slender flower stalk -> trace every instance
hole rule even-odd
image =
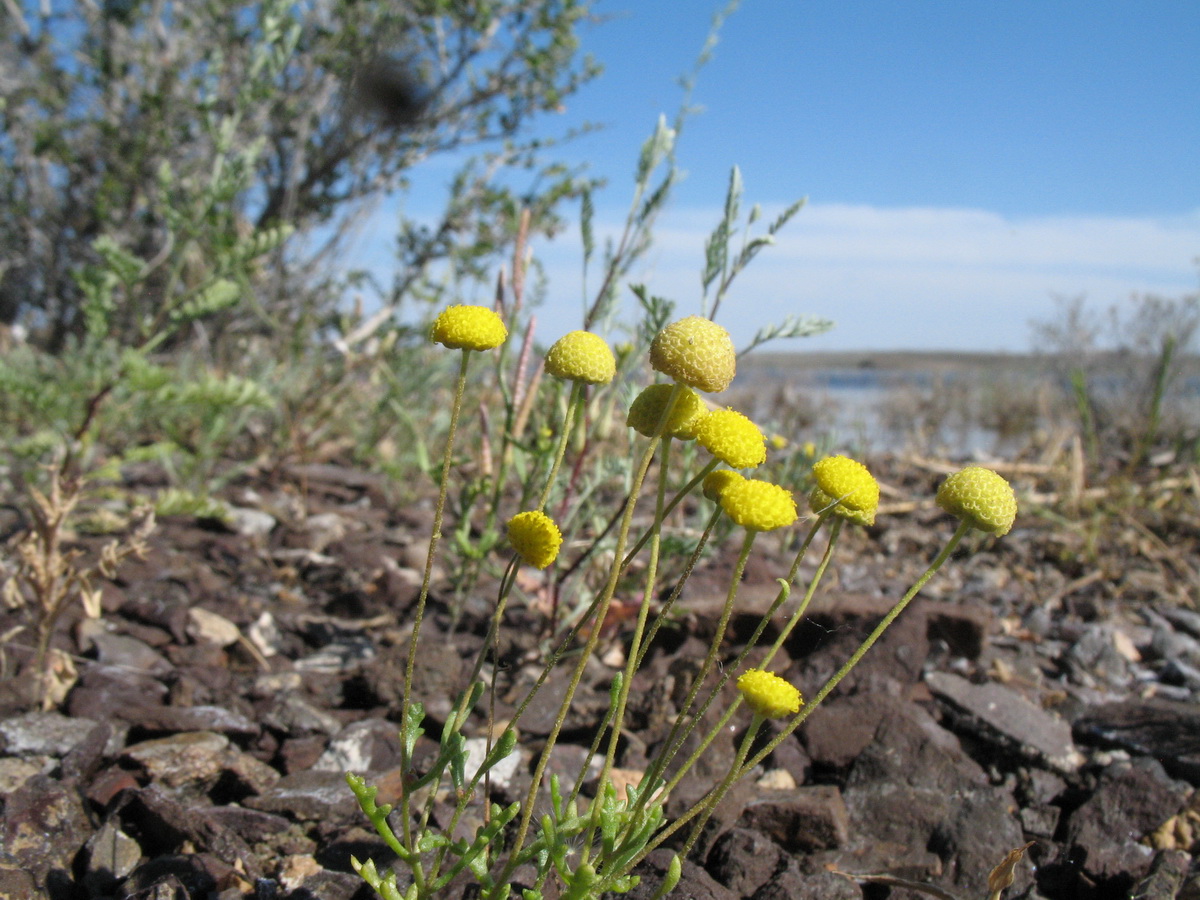
[[[440,537],[452,463],[454,444],[470,358],[470,349],[463,348],[451,409],[451,415],[442,463],[438,494],[421,588],[415,610],[405,669],[401,716],[401,722],[408,722],[412,699],[412,684],[421,626],[429,592],[433,566]],[[406,845],[413,849],[410,819],[411,799],[406,789],[401,799],[402,813],[402,824]],[[409,773],[411,761],[408,757],[406,741],[401,741],[401,772]]]
[[[629,693],[642,651],[642,638],[645,633],[650,608],[654,598],[660,547],[661,528],[672,441],[669,436],[661,441],[660,470],[657,488],[655,520],[650,531],[650,558],[646,574],[642,600],[634,633],[632,637],[612,719],[613,723],[619,723],[623,721]],[[599,823],[597,818],[605,789],[614,766],[620,731],[619,727],[613,727],[611,733],[593,804],[593,820],[583,845],[585,858]]]
[[[545,484],[539,497],[536,508],[539,512],[545,509],[550,494],[564,458],[568,443],[584,401],[585,382],[575,381],[572,385],[569,396],[567,407],[562,424],[553,462]]]
[[[638,495],[658,446],[674,400],[667,404],[655,435],[649,442],[634,473],[628,502],[618,528],[614,558],[607,581],[600,594],[588,640],[573,671],[562,703],[535,768],[530,787],[521,810],[520,818],[508,862],[498,879],[501,884],[508,879],[519,863],[520,853],[524,846],[535,805],[551,752],[557,740],[588,661],[593,654],[598,643],[602,625],[616,590],[621,572],[621,562],[628,539]]]
[[[864,641],[843,667],[824,685],[813,699],[802,707],[773,738],[752,757],[743,761],[732,778],[727,778],[722,784],[680,817],[655,835],[628,865],[627,870],[631,869],[676,832],[697,817],[701,819],[692,829],[700,828],[723,798],[729,786],[755,768],[798,728],[852,669],[946,561],[972,527],[970,520],[964,520],[937,557]]]

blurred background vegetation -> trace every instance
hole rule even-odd
[[[633,162],[634,192],[625,231],[598,252],[592,228],[592,197],[603,185],[557,158],[558,141],[531,137],[538,118],[557,110],[601,69],[581,48],[585,29],[603,26],[589,3],[560,0],[485,2],[342,0],[179,3],[145,0],[67,3],[6,0],[0,32],[0,320],[0,425],[13,484],[42,479],[49,461],[63,473],[151,460],[183,497],[203,498],[243,472],[336,459],[381,468],[408,486],[413,472],[430,473],[428,447],[442,426],[448,371],[425,347],[423,325],[430,312],[463,296],[493,295],[519,339],[498,359],[492,384],[506,411],[483,423],[485,436],[519,447],[507,477],[519,480],[540,457],[540,429],[556,422],[563,397],[537,405],[537,353],[558,336],[536,334],[534,312],[544,291],[532,245],[572,223],[581,235],[588,327],[623,340],[624,372],[633,372],[638,347],[674,310],[673,302],[627,280],[678,177],[673,148],[691,108],[689,78],[675,120],[662,119]],[[1035,453],[1077,437],[1089,478],[1198,459],[1196,338],[1200,295],[1143,298],[1099,312],[1079,298],[1061,301],[1033,330],[1036,354],[996,370],[974,360],[909,381],[868,360],[883,387],[870,435],[829,412],[844,396],[786,389],[794,369],[777,366],[774,390],[754,392],[752,413],[792,442],[842,443],[867,451],[875,439],[924,454]],[[395,253],[389,274],[344,271],[339,258],[357,223],[383,198],[402,196],[424,162],[440,158],[454,165],[447,202],[436,218],[396,217]],[[716,310],[730,281],[795,213],[798,203],[756,237],[731,247],[758,219],[757,207],[742,217],[740,175],[735,168],[724,212],[704,253],[704,307]],[[485,457],[464,495],[499,497]],[[763,333],[769,338],[813,333],[830,323],[799,319]],[[637,297],[642,322],[618,322],[616,298]],[[593,415],[604,417],[623,401],[618,388],[594,400]]]

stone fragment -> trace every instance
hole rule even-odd
[[[947,673],[935,672],[927,674],[926,682],[935,695],[965,718],[964,725],[971,728],[977,736],[994,743],[1001,750],[1035,759],[1061,772],[1073,772],[1083,763],[1083,757],[1074,746],[1069,725],[1056,715],[1035,705],[1013,690],[995,683],[974,684],[959,676]]]
[[[91,640],[96,649],[100,663],[127,672],[143,672],[152,676],[161,676],[172,672],[174,668],[166,658],[141,640],[125,635],[103,632],[94,635]]]
[[[75,746],[86,738],[98,723],[92,719],[68,717],[56,712],[29,712],[0,721],[0,735],[5,753],[12,756],[47,756],[62,758]]]
[[[168,688],[158,679],[145,673],[125,671],[112,666],[94,665],[85,668],[79,683],[67,698],[67,712],[74,717],[89,717],[103,721],[117,720],[124,722],[136,721],[137,711],[146,706],[161,705],[168,693]]]
[[[344,538],[347,532],[348,520],[337,513],[329,512],[308,516],[304,521],[302,527],[305,545],[311,550],[318,553],[324,552],[330,545]]]
[[[0,796],[6,796],[10,794],[35,775],[47,773],[53,768],[55,761],[50,757],[33,757],[24,759],[16,757],[5,757],[0,759]]]
[[[951,887],[954,894],[961,897],[988,897],[988,874],[1007,851],[1022,845],[1026,842],[1021,826],[1014,816],[1015,804],[1011,795],[1001,788],[988,786],[977,788],[955,798],[948,815],[934,828],[928,847],[943,860],[943,875],[938,883]],[[1025,865],[1016,868],[1013,892],[1018,895],[1031,881],[1030,867]]]
[[[1200,785],[1200,709],[1195,704],[1152,698],[1147,700],[1133,699],[1091,707],[1074,724],[1074,733],[1080,741],[1118,747],[1133,753],[1157,758],[1172,776],[1184,779],[1194,785]]]
[[[128,831],[138,835],[143,853],[152,861],[181,852],[188,844],[198,854],[211,855],[227,866],[242,865],[247,876],[253,878],[262,874],[256,858],[245,841],[235,832],[208,815],[211,807],[184,805],[170,796],[157,785],[151,785],[130,795],[119,810],[119,818]],[[138,871],[146,869],[144,864]]]
[[[1072,644],[1067,654],[1067,664],[1072,674],[1079,683],[1087,685],[1123,689],[1127,687],[1130,681],[1129,662],[1118,649],[1113,626],[1108,624],[1090,623],[1085,628],[1082,635]]]
[[[759,789],[770,791],[792,791],[797,789],[796,780],[788,770],[780,768],[768,770],[757,780],[756,785]]]
[[[234,865],[210,853],[201,852],[157,857],[149,860],[133,872],[124,888],[125,896],[142,900],[143,896],[157,900],[177,900],[190,897],[221,898],[232,896],[242,897],[251,895],[255,884]]]
[[[101,766],[106,757],[114,756],[126,742],[127,728],[120,723],[102,722],[97,724],[91,729],[83,740],[76,743],[62,759],[61,776],[63,780],[77,780],[82,783],[90,779]]]
[[[1139,878],[1149,869],[1152,850],[1138,842],[1182,809],[1188,793],[1183,784],[1171,780],[1157,761],[1141,758],[1132,763],[1114,763],[1102,772],[1094,792],[1068,819],[1066,844],[1072,849],[1072,857],[1082,861],[1083,870],[1092,878],[1107,879],[1124,873]]]
[[[497,762],[489,771],[491,790],[504,794],[508,794],[514,780],[521,768],[524,754],[519,745],[506,757]],[[466,744],[467,759],[465,765],[465,774],[469,781],[487,757],[487,739],[479,737],[467,739]]]
[[[354,796],[349,789],[342,773],[314,771],[306,771],[284,776],[274,785],[257,796],[245,799],[242,805],[304,821],[319,821],[327,823],[354,823],[361,817],[362,813]]]
[[[23,900],[36,897],[38,889],[32,872],[18,864],[0,856],[0,898],[7,900]]]
[[[734,828],[720,837],[714,844],[706,860],[706,868],[717,882],[742,897],[750,896],[769,882],[783,865],[785,858],[782,848],[760,831],[743,828]]]
[[[113,820],[102,825],[85,844],[87,864],[84,882],[90,893],[97,895],[110,894],[116,885],[134,871],[141,859],[141,849],[138,842],[123,832]]]
[[[235,533],[247,537],[262,537],[268,535],[275,528],[277,521],[273,516],[263,511],[251,508],[228,506],[227,511],[226,522]]]
[[[209,642],[221,647],[228,647],[238,642],[241,636],[240,630],[236,624],[223,616],[200,607],[193,607],[188,610],[187,634],[194,640]]]
[[[215,823],[234,832],[248,843],[252,844],[264,842],[272,836],[286,831],[290,826],[289,820],[281,816],[232,804],[221,806],[214,806],[207,813],[209,819]]]
[[[258,724],[238,713],[219,706],[199,705],[195,706],[159,706],[143,707],[137,717],[136,725],[147,731],[178,732],[210,732],[241,737],[249,737],[258,734],[260,728]]]
[[[100,808],[105,809],[115,797],[125,790],[136,790],[141,786],[133,773],[117,765],[114,765],[104,769],[92,778],[86,789],[86,796],[88,800]]]
[[[814,765],[842,770],[849,766],[873,739],[880,722],[896,705],[895,699],[876,693],[866,693],[837,698],[816,707],[800,730],[800,736]]]
[[[1182,850],[1162,850],[1157,853],[1146,875],[1131,890],[1129,896],[1141,900],[1174,900],[1178,897],[1182,897],[1182,889],[1191,864],[1191,856]]]
[[[36,775],[25,782],[5,799],[0,826],[0,847],[18,865],[32,874],[40,886],[52,870],[70,871],[73,859],[92,829],[75,785],[66,785],[42,775]]]
[[[681,877],[671,896],[696,900],[739,900],[738,894],[720,884],[705,870],[689,860],[683,860]],[[656,893],[674,855],[673,851],[659,848],[648,855],[638,870],[641,880],[633,889],[620,896],[625,900],[650,900]]]
[[[285,774],[289,774],[299,771],[311,769],[324,752],[327,742],[326,736],[320,735],[309,735],[301,737],[284,739],[279,748],[278,757],[281,762]]]
[[[282,636],[279,628],[273,616],[265,610],[247,629],[247,637],[263,656],[268,658],[278,654],[282,643]]]
[[[383,771],[398,766],[401,761],[401,744],[397,724],[381,719],[366,719],[348,725],[335,736],[313,766],[314,771],[343,773],[350,772],[360,774]]]
[[[1051,839],[1057,830],[1061,810],[1054,805],[1039,805],[1024,806],[1019,813],[1019,818],[1022,828],[1028,835],[1044,839]]]
[[[142,766],[152,780],[172,788],[188,785],[209,785],[215,782],[223,770],[229,742],[225,736],[210,732],[188,732],[142,742],[126,748],[122,756]]]
[[[849,813],[851,842],[845,848],[821,854],[819,858],[850,872],[874,872],[915,880],[926,880],[939,876],[943,870],[942,859],[929,849],[933,836],[953,815],[954,809],[964,798],[988,785],[984,771],[964,753],[956,737],[937,724],[920,706],[901,703],[882,719],[873,741],[856,758],[848,774],[843,795]]]
[[[753,894],[750,900],[862,900],[863,892],[857,883],[847,877],[828,871],[804,873],[793,863],[784,870],[779,876]]]
[[[800,853],[837,848],[849,843],[850,824],[849,813],[838,788],[831,785],[819,785],[787,791],[763,791],[753,798],[743,812],[741,822],[747,827],[761,831],[789,852]]]
[[[293,736],[309,733],[331,735],[341,731],[342,723],[335,717],[315,706],[291,691],[276,695],[271,705],[263,712],[261,719],[264,725],[286,734]]]
[[[322,867],[313,856],[305,854],[287,856],[280,864],[278,878],[280,885],[288,892],[299,890],[303,886],[306,879],[322,871]]]
[[[297,671],[333,674],[348,672],[368,663],[376,656],[375,642],[368,635],[342,635],[309,655],[295,661],[294,667]]]

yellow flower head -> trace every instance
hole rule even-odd
[[[690,316],[670,324],[663,328],[653,340],[650,351],[650,366],[679,382],[705,392],[719,392],[725,390],[733,379],[736,369],[736,354],[731,337],[725,329],[710,320],[696,316]]]
[[[765,438],[759,428],[746,416],[730,408],[710,411],[698,420],[695,426],[696,440],[714,456],[725,462],[732,468],[739,469],[756,467],[764,462],[766,457]]]
[[[557,378],[590,384],[607,384],[614,378],[616,365],[614,356],[606,341],[598,335],[585,331],[573,331],[560,338],[549,350],[545,359],[545,372]]]
[[[737,524],[751,531],[767,531],[789,526],[797,519],[797,507],[791,492],[780,486],[766,481],[743,478],[739,481],[732,481],[725,486],[718,496],[718,501],[727,515]]]
[[[509,541],[523,561],[539,569],[545,569],[556,559],[562,542],[562,536],[553,519],[539,511],[526,511],[513,516],[507,523]]]
[[[772,673],[756,669],[749,669],[737,679],[737,686],[747,704],[754,713],[765,718],[784,718],[798,713],[803,701],[800,691],[784,679]]]
[[[653,436],[666,405],[675,386],[671,384],[655,384],[647,387],[637,396],[631,405],[627,417],[627,425],[647,437]],[[688,388],[683,388],[672,409],[664,434],[679,440],[692,440],[695,436],[694,425],[706,409],[704,403],[696,393]]]
[[[702,482],[702,491],[704,496],[711,501],[719,502],[722,494],[732,484],[746,479],[738,472],[731,469],[717,469],[707,475]]]
[[[828,511],[855,524],[866,526],[874,524],[876,513],[876,507],[868,510],[855,510],[839,503],[818,487],[814,487],[809,496],[809,507],[815,514],[820,515]]]
[[[869,513],[873,517],[879,501],[879,485],[865,466],[855,460],[842,456],[831,456],[818,461],[813,468],[813,474],[817,487],[841,506],[852,511]]]
[[[479,351],[493,349],[503,343],[507,337],[507,330],[499,315],[487,307],[467,305],[454,305],[443,310],[436,319],[431,330],[430,339],[451,349],[463,349]]]
[[[969,466],[946,478],[936,494],[936,501],[943,510],[966,522],[974,528],[1000,536],[1007,534],[1013,525],[1017,511],[1017,503],[1013,489],[1005,479],[994,471],[979,466]]]

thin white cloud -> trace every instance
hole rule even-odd
[[[1096,305],[1106,306],[1141,292],[1179,295],[1197,288],[1196,258],[1200,253],[1200,212],[1173,218],[1069,216],[1010,219],[990,211],[946,208],[893,209],[833,204],[805,207],[739,278],[719,317],[743,345],[757,329],[790,314],[818,314],[838,321],[834,333],[794,345],[799,348],[1026,350],[1030,320],[1051,315],[1053,296],[1085,294]],[[644,270],[634,275],[655,293],[678,301],[680,313],[699,311],[699,276],[705,241],[719,210],[674,210],[663,222]],[[536,250],[550,273],[550,296],[578,296],[578,242],[568,238]],[[575,299],[542,311],[543,333],[578,327]]]

